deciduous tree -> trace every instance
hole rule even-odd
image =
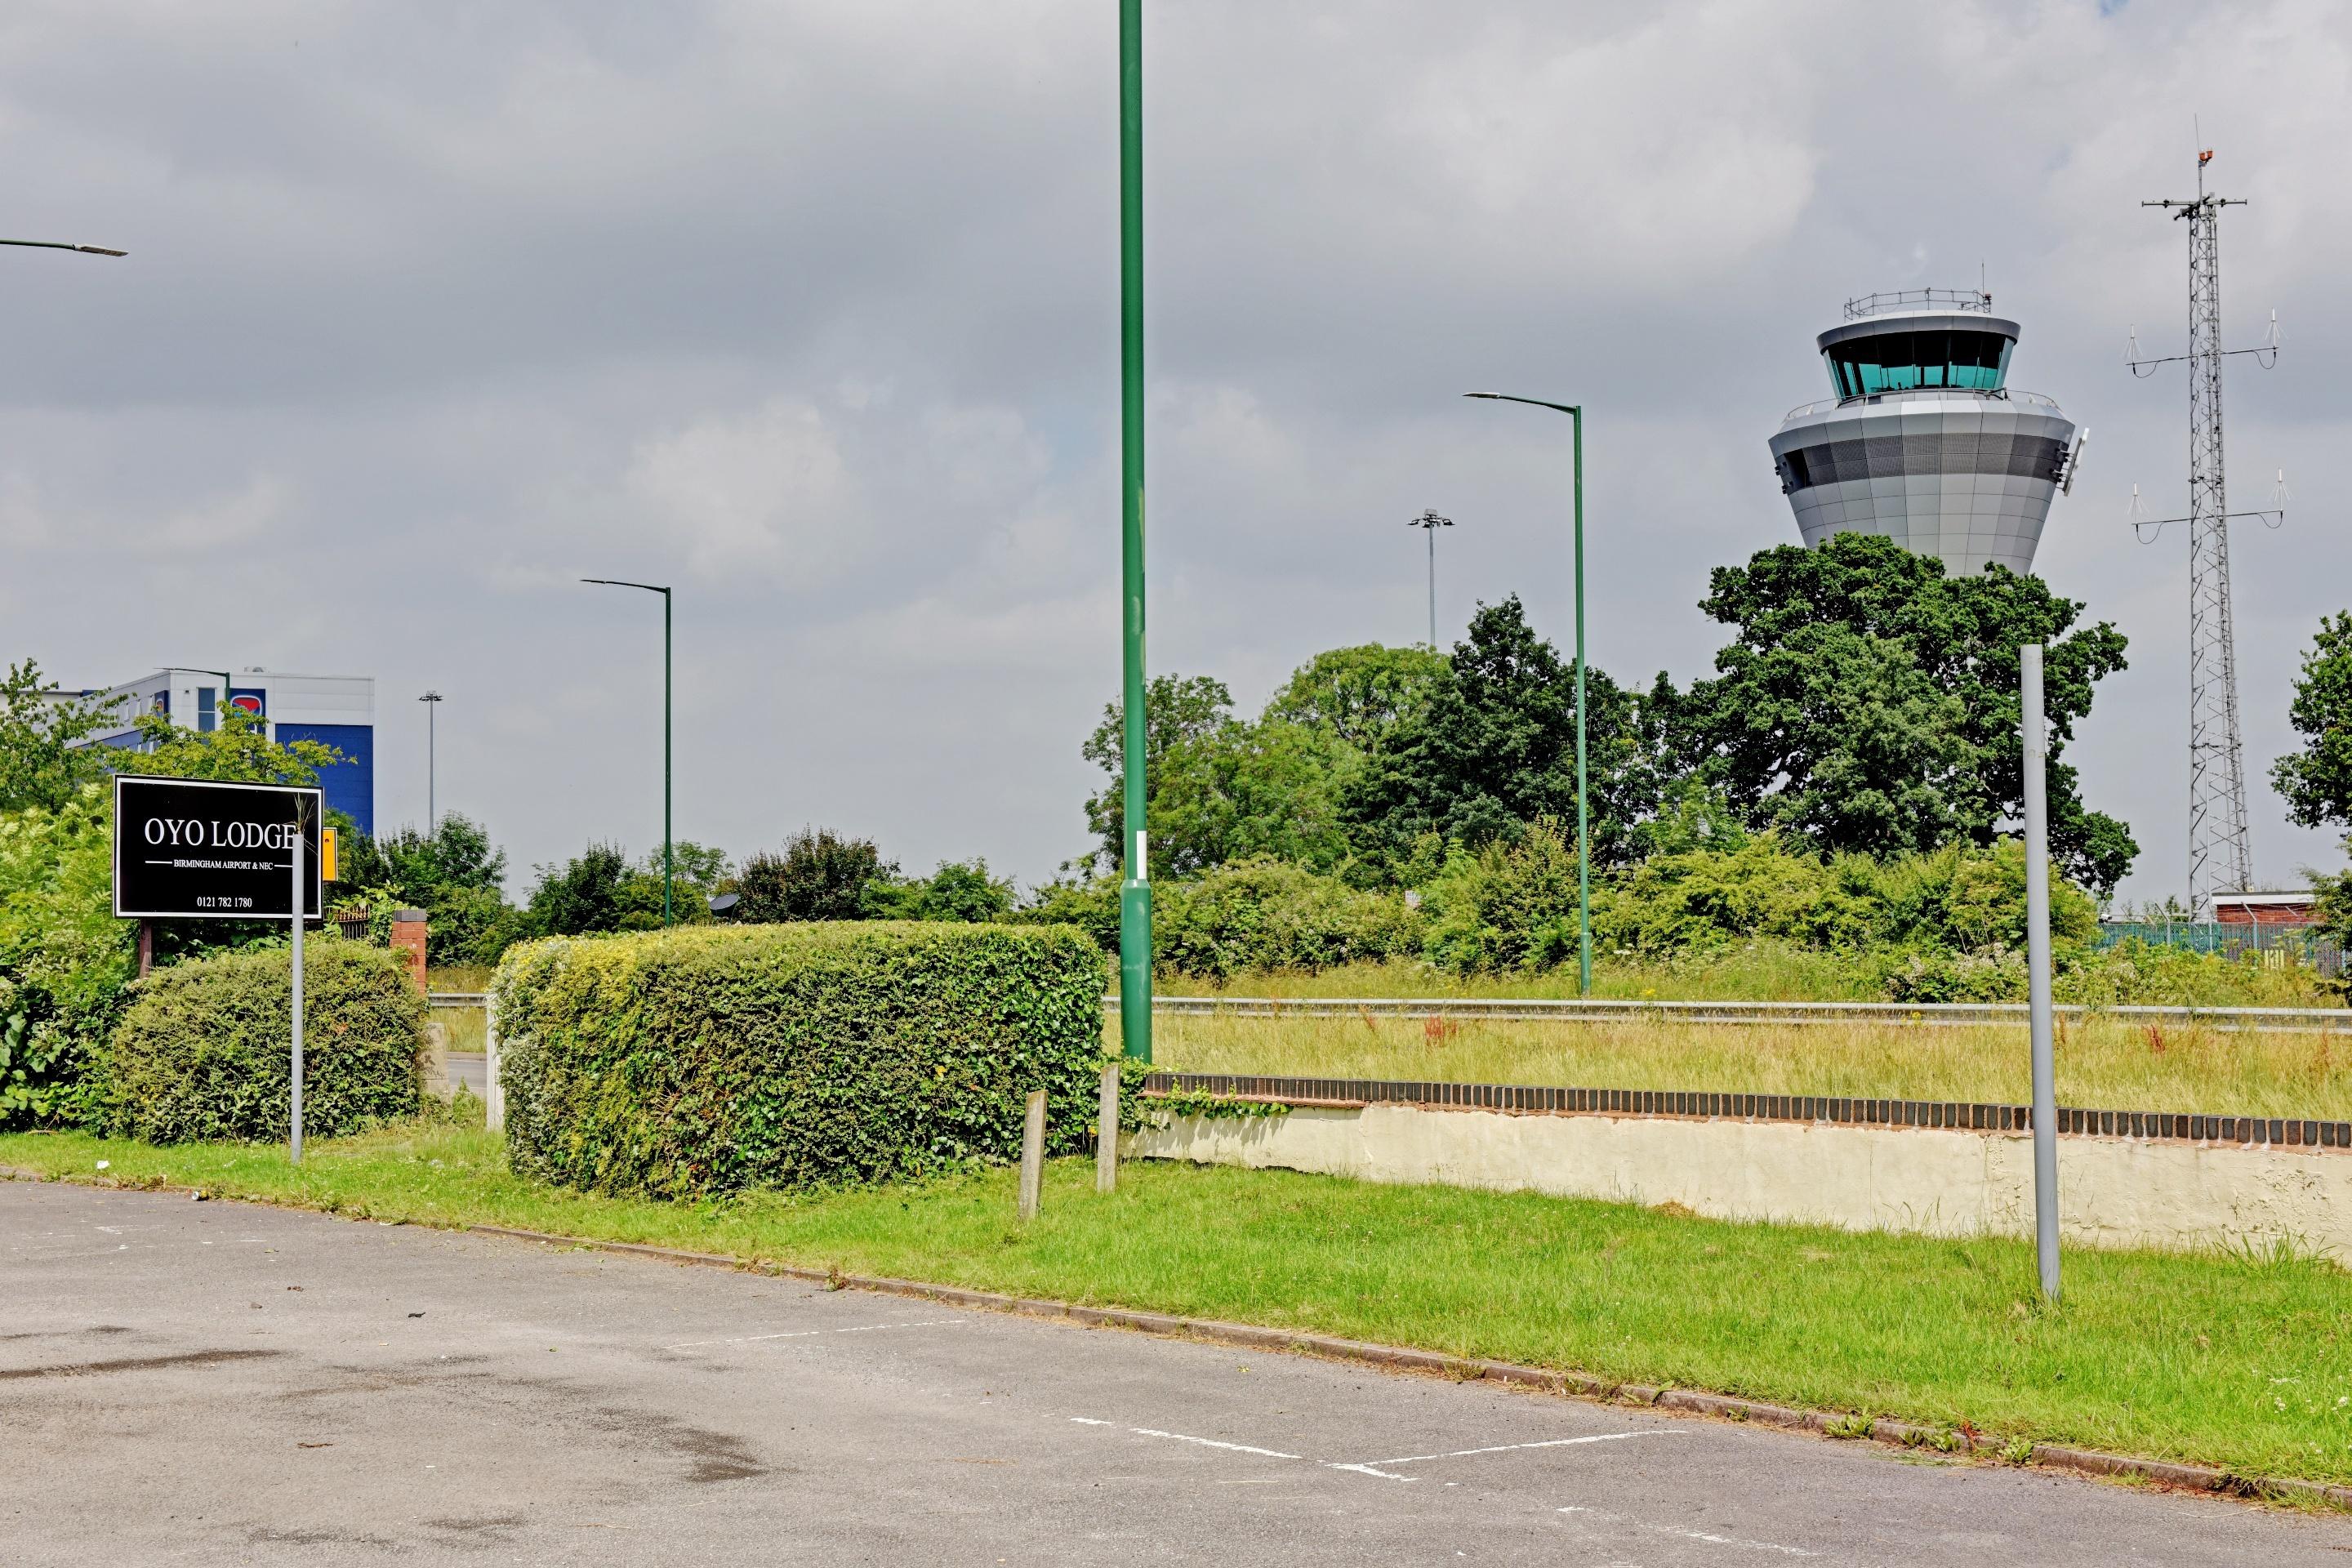
[[[1984,847],[2021,813],[2022,774],[2018,648],[2032,641],[2044,645],[2051,850],[2069,876],[2102,895],[2113,890],[2138,851],[2124,822],[2084,805],[2074,769],[2060,760],[2101,679],[2125,668],[2126,638],[2106,622],[2074,629],[2083,605],[2053,594],[2042,580],[1995,567],[1978,576],[1948,578],[1941,563],[1874,534],[1843,533],[1817,548],[1780,546],[1715,573],[1704,610],[1736,631],[1716,659],[1717,678],[1695,684],[1673,721],[1685,751],[1753,827],[1785,826],[1822,852],[1927,853],[1955,836]]]
[[[2341,612],[2323,618],[2311,648],[2305,653],[2289,709],[2290,722],[2304,741],[2301,749],[2279,759],[2272,771],[2273,783],[2287,802],[2291,819],[2306,827],[2328,823],[2352,827],[2352,612]]]

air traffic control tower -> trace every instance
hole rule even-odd
[[[1877,294],[1846,302],[1843,322],[1817,338],[1836,395],[1790,411],[1769,444],[1775,465],[1808,546],[1844,531],[1883,533],[1917,553],[1939,556],[1951,574],[1978,574],[1993,562],[2029,574],[2052,500],[2067,482],[2081,448],[2075,428],[2049,397],[2008,388],[2007,374],[2021,326],[1993,314],[1989,293],[1928,289]]]

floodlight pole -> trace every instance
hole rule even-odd
[[[1570,415],[1573,427],[1573,539],[1575,645],[1575,683],[1580,930],[1580,997],[1591,996],[1592,966],[1591,925],[1587,738],[1583,469],[1581,433],[1582,407],[1490,392],[1464,395],[1472,398],[1522,403]]]
[[[438,691],[429,690],[417,700],[428,707],[428,839],[437,831],[437,707],[445,700]]]
[[[664,873],[663,923],[666,930],[672,924],[672,890],[674,880],[672,834],[673,782],[672,755],[672,589],[668,586],[611,579],[582,579],[583,583],[629,587],[659,594],[664,600],[664,834],[663,847]]]
[[[1433,652],[1437,647],[1434,590],[1434,533],[1438,528],[1454,526],[1452,520],[1441,516],[1431,510],[1427,510],[1408,525],[1423,529],[1428,540],[1429,567],[1428,571],[1429,646]]]
[[[1151,1061],[1152,932],[1147,830],[1145,627],[1145,424],[1142,217],[1141,0],[1119,0],[1122,521],[1122,837],[1125,873],[1120,890],[1120,1032],[1123,1054],[1146,1063]]]

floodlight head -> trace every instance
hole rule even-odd
[[[429,689],[426,693],[421,695],[417,700],[422,702],[436,704],[444,700],[442,694]]]

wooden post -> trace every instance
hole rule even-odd
[[[137,952],[139,977],[143,979],[149,975],[152,968],[154,924],[151,920],[142,920],[138,926]]]
[[[1120,1074],[1118,1062],[1108,1059],[1102,1066],[1099,1094],[1097,1173],[1097,1187],[1099,1194],[1111,1194],[1116,1188],[1118,1149]]]
[[[1018,1214],[1023,1222],[1034,1218],[1041,1207],[1042,1163],[1045,1120],[1045,1092],[1042,1089],[1031,1092],[1027,1102],[1019,1184]]]

